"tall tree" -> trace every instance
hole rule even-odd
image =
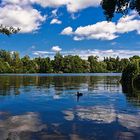
[[[61,72],[59,73],[63,72],[64,64],[63,56],[58,52],[58,54],[57,52],[54,58],[54,61],[52,61],[54,72],[58,72],[56,73]]]
[[[12,57],[12,66],[15,73],[19,73],[22,72],[22,63],[18,52],[13,52]]]

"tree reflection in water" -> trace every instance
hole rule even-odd
[[[33,86],[39,89],[48,89],[52,87],[53,86],[56,92],[57,91],[71,90],[73,89],[78,91],[80,88],[85,89],[85,88],[90,91],[95,90],[108,90],[110,91],[118,90],[120,89],[114,87],[119,87],[119,81],[120,77],[110,76],[109,77],[107,76],[101,77],[103,76],[37,76],[17,76],[19,75],[12,76],[6,75],[8,76],[0,76],[0,94],[3,95],[8,95],[13,94],[17,95],[20,94],[20,91],[23,86],[25,91],[31,90],[31,86],[32,88]]]
[[[32,89],[32,87],[36,87],[39,90],[43,90],[45,89],[46,91],[53,87],[56,94],[58,95],[62,93],[62,91],[69,90],[71,90],[71,93],[75,93],[72,91],[76,91],[81,90],[86,92],[87,91],[97,91],[95,92],[107,91],[114,92],[114,90],[119,91],[120,91],[120,85],[119,83],[120,77],[114,76],[103,76],[105,77],[99,76],[37,76],[39,75],[31,76],[21,76],[23,75],[17,76],[12,76],[6,75],[8,76],[0,76],[0,95],[6,96],[7,95],[12,95],[10,94],[19,95],[21,92],[21,90],[22,88],[25,92],[33,90]],[[136,103],[137,101],[137,105],[140,105],[140,93],[138,94],[139,93],[135,91],[130,88],[129,89],[124,86],[122,86],[122,89],[124,93],[128,93],[126,95],[129,101],[135,102]],[[77,101],[79,101],[79,98],[77,98]]]
[[[140,90],[133,88],[132,85],[127,85],[127,86],[122,84],[122,90],[124,94],[125,94],[128,101],[132,103],[132,104],[136,106],[140,106]]]

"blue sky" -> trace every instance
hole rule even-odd
[[[110,23],[107,22],[100,6],[100,0],[79,0],[75,1],[65,0],[59,1],[61,0],[2,0],[0,4],[0,23],[8,26],[10,25],[21,28],[21,33],[8,37],[4,35],[0,35],[0,48],[5,49],[11,51],[19,51],[22,56],[27,54],[32,57],[41,56],[43,57],[50,56],[52,57],[58,50],[64,55],[72,54],[73,55],[79,55],[83,58],[87,58],[87,56],[92,55],[99,55],[100,57],[107,56],[112,56],[129,57],[133,55],[140,55],[140,21],[139,17],[137,13],[133,11],[128,16],[124,18],[120,17],[120,15],[116,15]]]

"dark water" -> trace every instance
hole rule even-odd
[[[140,140],[140,96],[131,97],[126,94],[122,93],[122,89],[119,83],[120,78],[120,74],[103,74],[77,75],[73,74],[69,75],[55,75],[1,75],[0,78],[0,140]],[[78,99],[75,93],[78,91],[82,92],[84,95]]]

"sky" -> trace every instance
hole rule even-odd
[[[105,56],[110,56],[114,57],[119,56],[122,58],[126,57],[130,57],[134,55],[140,55],[140,17],[135,11],[131,11],[126,17],[122,17],[122,15],[115,15],[111,22],[107,22],[102,9],[100,5],[101,0],[0,0],[0,24],[8,26],[18,27],[21,29],[19,33],[12,35],[9,37],[5,35],[0,34],[0,49],[4,49],[10,51],[17,51],[22,55],[20,56],[28,55],[33,58],[38,56],[45,57],[53,57],[57,51],[64,55],[78,55],[84,59],[91,55],[96,55],[102,58]]]

